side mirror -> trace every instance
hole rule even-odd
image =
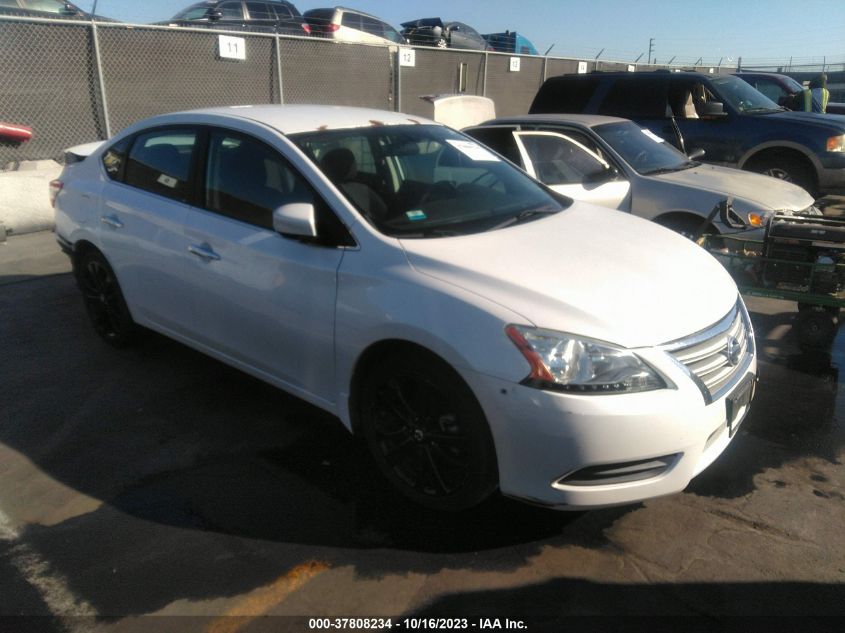
[[[223,17],[223,13],[218,9],[210,9],[207,14],[207,16],[210,21],[220,21]]]
[[[317,238],[316,215],[314,205],[309,203],[289,203],[281,206],[274,211],[272,215],[273,229],[283,236],[297,238]]]
[[[589,175],[584,180],[584,184],[600,184],[617,180],[620,176],[619,170],[613,166],[608,166],[607,168]]]
[[[721,102],[713,102],[705,102],[702,107],[701,114],[702,117],[721,117],[728,116],[724,109],[724,104]]]
[[[691,151],[688,155],[688,160],[694,160],[703,157],[706,152],[704,148],[698,148]]]

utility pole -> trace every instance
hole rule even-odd
[[[651,64],[652,54],[654,51],[654,38],[650,38],[649,41],[648,60],[648,64],[650,65]]]

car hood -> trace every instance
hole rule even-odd
[[[662,227],[627,214],[577,202],[571,208],[556,215],[489,232],[460,237],[400,240],[411,265],[415,270],[491,300],[522,316],[529,324],[611,342],[629,348],[652,346],[678,339],[707,328],[727,314],[737,300],[737,287],[723,267],[708,253],[690,241]]]
[[[845,115],[829,114],[822,115],[818,113],[791,111],[786,110],[784,111],[755,115],[764,117],[767,119],[779,121],[790,124],[799,123],[823,129],[831,130],[840,134],[845,132]]]
[[[813,197],[799,186],[771,177],[732,168],[703,164],[690,169],[653,176],[662,181],[710,191],[715,193],[742,199],[772,210],[787,210],[796,211],[805,209],[814,203]]]

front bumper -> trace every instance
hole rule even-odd
[[[545,506],[572,510],[596,508],[631,503],[684,490],[692,478],[709,466],[725,449],[732,439],[728,416],[728,402],[745,381],[751,381],[752,396],[757,372],[756,357],[752,347],[750,359],[726,391],[708,405],[699,387],[665,352],[655,349],[637,352],[651,365],[666,375],[678,387],[634,394],[589,396],[544,391],[471,372],[464,374],[486,413],[497,451],[501,490],[503,494]],[[584,473],[591,475],[599,471],[631,472],[644,465],[656,467],[627,478],[622,476],[606,480],[585,481]],[[749,404],[733,410],[734,426],[747,414]]]

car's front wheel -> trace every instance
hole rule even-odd
[[[92,249],[83,254],[79,261],[77,275],[78,282],[88,315],[95,330],[106,342],[115,347],[123,347],[133,339],[138,329],[132,318],[113,270],[103,255],[98,251]]]
[[[443,511],[461,511],[481,503],[496,490],[498,483],[495,449],[483,411],[463,379],[448,365],[433,355],[420,351],[406,351],[382,359],[372,365],[363,381],[358,401],[360,427],[367,445],[383,474],[407,497],[425,507]]]

